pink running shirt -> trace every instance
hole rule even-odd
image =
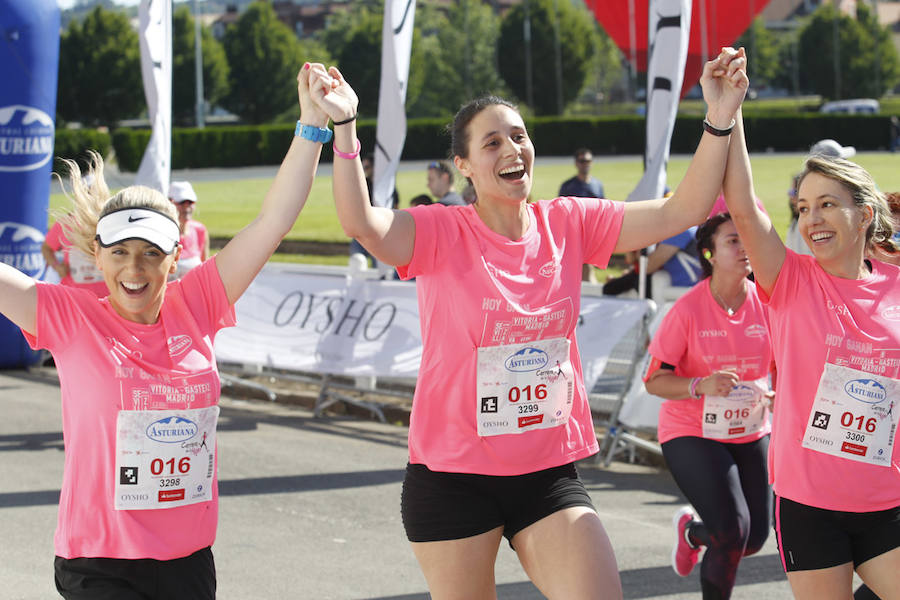
[[[649,347],[649,353],[656,359],[675,366],[675,375],[683,377],[704,377],[719,369],[734,369],[741,381],[753,381],[767,376],[771,369],[773,356],[770,344],[765,308],[759,299],[754,285],[748,281],[746,299],[732,317],[715,301],[710,291],[710,278],[705,278],[677,300],[663,320]],[[703,399],[686,398],[677,400],[665,400],[660,407],[658,427],[658,438],[661,444],[677,437],[703,437]],[[738,438],[718,440],[727,443],[745,443],[754,441],[768,434],[771,428],[766,410],[767,422],[763,430]]]
[[[85,262],[93,263],[94,258],[87,256],[77,248],[73,248],[65,235],[61,222],[57,221],[51,226],[46,235],[45,242],[55,252],[63,251],[63,261],[70,269],[70,273],[61,279],[60,284],[73,287],[87,289],[99,297],[108,297],[109,291],[101,272],[95,266],[92,270]],[[79,268],[79,264],[86,265],[81,274],[82,282],[77,282],[73,279],[71,270]]]
[[[205,226],[201,223],[193,219],[187,221],[185,231],[182,235],[180,241],[182,248],[178,260],[182,260],[202,257],[202,253],[205,247],[208,236],[208,232]]]
[[[235,323],[234,311],[228,300],[214,260],[209,260],[183,279],[169,284],[158,322],[147,326],[120,318],[106,298],[99,299],[86,291],[38,282],[36,334],[24,334],[33,348],[47,348],[52,352],[61,381],[65,463],[54,552],[63,558],[96,557],[129,559],[148,558],[164,560],[184,557],[215,542],[218,507],[217,477],[213,477],[213,500],[175,508],[151,510],[114,510],[116,427],[119,410],[142,410],[200,408],[218,404],[220,385],[213,348],[214,333]]]
[[[411,417],[409,439],[410,463],[425,464],[430,470],[491,475],[518,475],[566,464],[599,451],[584,386],[575,334],[580,308],[582,263],[605,267],[619,237],[624,215],[624,203],[578,197],[528,203],[529,226],[521,239],[513,241],[490,230],[481,220],[473,205],[448,207],[437,205],[410,208],[416,224],[415,246],[411,262],[398,270],[404,280],[415,276],[423,341],[423,352]],[[479,436],[477,426],[477,348],[554,338],[571,340],[569,355],[574,372],[574,395],[569,422],[553,427],[526,430],[522,433]]]
[[[900,268],[871,259],[872,271],[868,277],[858,280],[840,278],[827,274],[811,256],[801,256],[788,249],[770,299],[760,290],[760,298],[769,305],[770,327],[778,371],[778,392],[774,407],[773,432],[769,455],[770,471],[776,494],[807,505],[830,510],[853,512],[871,512],[900,506],[900,444],[894,444],[890,465],[886,467],[854,461],[801,447],[819,382],[826,362],[866,370],[874,363],[882,374],[896,380],[900,375]]]

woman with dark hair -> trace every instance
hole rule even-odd
[[[706,548],[701,568],[701,586],[704,599],[730,598],[741,557],[757,553],[767,538],[771,500],[766,468],[769,433],[769,373],[774,371],[764,308],[749,280],[750,265],[729,213],[721,213],[710,218],[696,232],[704,279],[675,302],[660,326],[648,350],[652,359],[645,378],[647,392],[666,399],[660,408],[658,434],[664,457],[676,482],[691,504],[678,510],[673,519],[676,535],[671,564],[678,575],[687,577],[697,562],[702,548]]]
[[[726,200],[750,259],[759,296],[767,304],[774,353],[779,369],[779,398],[774,407],[770,469],[775,493],[775,527],[782,563],[796,599],[845,599],[851,595],[854,570],[878,597],[900,599],[900,445],[896,444],[900,391],[900,268],[870,257],[876,249],[895,255],[894,228],[889,206],[868,171],[844,158],[816,155],[807,158],[798,183],[798,229],[814,255],[803,257],[786,248],[766,215],[754,207],[752,175],[739,113],[724,183]]]
[[[334,195],[339,219],[347,235],[356,238],[383,262],[397,266],[402,278],[416,277],[424,343],[409,434],[409,459],[401,502],[402,522],[435,600],[495,598],[494,563],[503,536],[510,541],[531,581],[549,598],[621,598],[621,586],[612,547],[573,462],[598,452],[576,341],[583,263],[606,265],[612,253],[642,248],[704,220],[721,186],[728,143],[728,127],[748,85],[743,51],[725,50],[705,67],[702,82],[709,112],[698,150],[679,188],[671,198],[624,204],[601,199],[567,198],[530,202],[535,151],[521,116],[511,103],[493,96],[472,101],[459,111],[452,126],[451,152],[456,169],[473,183],[476,199],[472,205],[420,207],[399,211],[370,206],[365,194],[354,124],[358,99],[337,70],[315,65],[313,95],[335,122]]]

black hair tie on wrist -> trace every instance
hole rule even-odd
[[[351,117],[345,120],[339,121],[333,121],[333,125],[336,126],[347,124],[357,119],[358,115],[358,112]]]

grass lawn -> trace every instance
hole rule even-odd
[[[194,183],[194,187],[200,199],[194,216],[207,226],[212,236],[231,236],[255,217],[270,181],[257,179]],[[788,223],[787,192],[791,177],[802,166],[803,154],[756,154],[751,157],[756,191],[765,205],[779,232],[784,233]],[[347,241],[336,218],[331,191],[331,178],[320,175],[314,183],[308,202],[288,237],[293,239],[320,241]],[[591,172],[604,183],[606,193],[609,198],[624,200],[639,179],[643,169],[640,159],[596,160]],[[900,154],[882,153],[860,153],[853,159],[872,173],[883,191],[900,191]],[[560,183],[574,174],[574,167],[568,161],[562,164],[542,164],[539,156],[535,166],[533,198],[554,198]],[[424,172],[408,171],[399,173],[397,183],[402,208],[415,195],[427,192]],[[305,255],[278,255],[276,260],[325,264],[346,264],[346,258]],[[670,159],[668,173],[669,184],[673,189],[683,176],[690,158],[679,156]],[[51,197],[51,208],[64,207],[66,200],[60,193]]]

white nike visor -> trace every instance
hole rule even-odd
[[[180,229],[178,223],[167,215],[152,209],[140,208],[125,208],[108,213],[99,220],[96,230],[96,238],[102,247],[108,247],[127,240],[138,239],[146,241],[160,249],[164,254],[172,254],[180,239]]]

